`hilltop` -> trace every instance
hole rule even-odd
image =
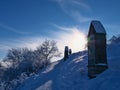
[[[69,56],[69,57],[66,61],[62,60],[55,62],[51,64],[38,73],[39,74],[33,75],[34,76],[28,78],[27,80],[17,87],[17,90],[54,90],[120,90],[119,82],[120,80],[120,60],[119,51],[120,49],[118,47],[120,46],[114,47],[115,44],[113,43],[109,43],[107,49],[108,66],[109,68],[101,74],[97,76],[97,77],[93,79],[89,79],[87,75],[87,60],[88,56],[87,55],[87,51],[86,51],[75,53]]]

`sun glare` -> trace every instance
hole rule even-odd
[[[81,51],[86,49],[87,39],[86,40],[86,35],[80,31],[80,30],[76,28],[73,28],[71,29],[67,32],[65,32],[60,35],[60,38],[61,42],[60,40],[58,44],[61,50],[61,47],[63,52],[65,46],[67,46],[72,49],[72,52],[76,52]]]
[[[77,51],[81,51],[85,49],[86,49],[86,45],[87,41],[85,34],[77,30],[74,30],[72,34],[74,35],[71,35],[71,44],[70,45],[72,49],[76,52]]]

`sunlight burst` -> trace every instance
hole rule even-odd
[[[64,49],[65,46],[69,46],[69,48],[71,48],[73,52],[76,52],[81,51],[86,49],[87,40],[86,35],[79,30],[80,29],[75,28],[71,28],[70,30],[61,34],[60,37],[61,41],[57,43],[60,44],[59,47],[63,47]]]
[[[71,42],[72,40],[71,45],[71,49],[72,47],[74,51],[81,51],[85,49],[86,49],[86,44],[87,42],[85,34],[77,30],[75,30],[74,29],[73,34],[71,37]]]

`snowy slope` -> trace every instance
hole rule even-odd
[[[75,53],[71,55],[70,55],[69,59],[65,61],[61,60],[53,63],[48,66],[41,71],[36,75],[33,76],[29,78],[23,83],[17,87],[17,90],[120,90],[120,56],[119,54],[120,48],[119,44],[116,44],[112,43],[108,45],[107,49],[108,61],[109,69],[104,72],[93,79],[89,79],[87,76],[87,53],[86,51],[82,52]]]
[[[34,76],[27,80],[21,85],[16,89],[18,90],[27,90],[25,89],[30,90],[74,90],[76,87],[76,90],[81,86],[80,83],[85,83],[87,78],[87,58],[86,54],[88,53],[85,52],[78,52],[80,53],[72,54],[67,61],[63,61],[63,60],[56,62],[53,63],[47,67],[36,76]]]

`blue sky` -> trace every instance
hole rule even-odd
[[[82,50],[82,48],[84,48],[86,42],[85,41],[85,35],[87,35],[89,27],[91,20],[97,20],[101,21],[105,28],[107,32],[107,36],[108,40],[112,35],[115,35],[120,34],[119,27],[120,29],[120,18],[119,20],[120,13],[119,8],[120,10],[119,0],[88,0],[38,0],[0,0],[0,58],[4,58],[6,54],[8,49],[12,48],[16,48],[27,47],[33,49],[40,44],[43,40],[47,39],[51,39],[56,40],[61,51],[63,51],[65,45],[66,45],[70,46],[73,50],[74,52]]]

